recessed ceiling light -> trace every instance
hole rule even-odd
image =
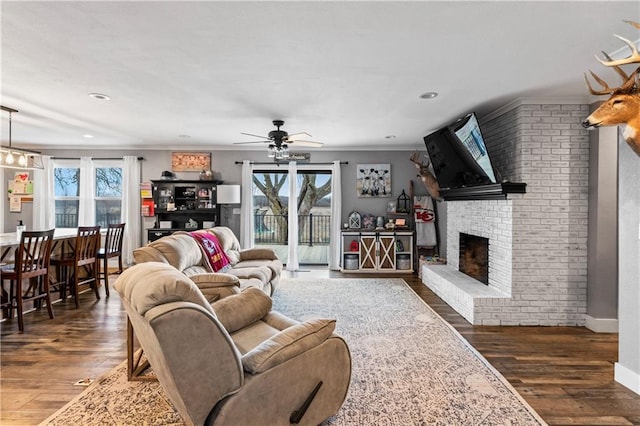
[[[90,93],[89,96],[90,97],[94,99],[101,100],[108,100],[112,99],[107,95],[98,93]]]
[[[394,139],[397,137],[394,135],[389,135],[385,136],[385,139]]]
[[[181,134],[177,136],[180,138],[190,138],[191,136],[187,134]]]
[[[426,92],[418,96],[422,99],[432,99],[438,96],[438,93],[436,92]]]
[[[86,138],[93,138],[94,136],[90,134],[84,134],[83,137]]]

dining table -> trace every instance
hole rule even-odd
[[[20,243],[20,239],[15,231],[8,233],[0,233],[0,263],[7,261],[13,260],[13,254]],[[66,240],[70,240],[76,237],[78,232],[77,228],[56,228],[54,232],[54,244],[62,242]]]

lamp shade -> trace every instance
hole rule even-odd
[[[241,185],[217,185],[217,204],[241,204]]]

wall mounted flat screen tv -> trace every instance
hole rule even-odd
[[[473,112],[463,118],[424,137],[424,141],[435,172],[435,176],[441,189],[449,189],[497,183],[493,167],[490,160],[478,121]]]

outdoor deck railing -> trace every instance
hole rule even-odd
[[[55,226],[59,228],[74,228],[78,227],[78,215],[74,213],[55,213]],[[101,214],[96,217],[98,226],[99,225],[106,228],[107,224],[111,224],[120,223],[120,215],[108,214]]]
[[[299,245],[328,245],[330,238],[330,215],[320,215],[308,214],[308,215],[298,215],[298,241]],[[254,216],[255,235],[254,242],[264,244],[287,244],[288,239],[287,228],[287,219],[286,215],[269,215],[257,213]]]

